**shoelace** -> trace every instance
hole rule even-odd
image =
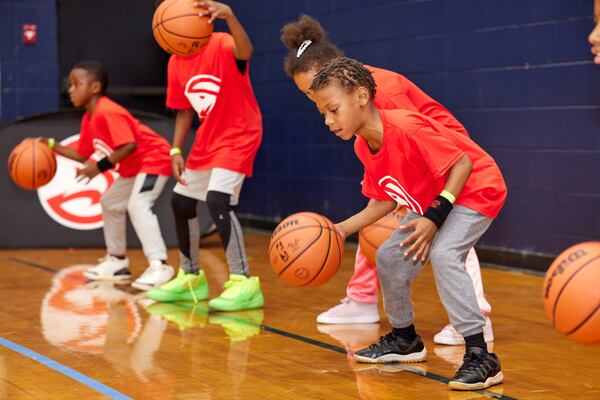
[[[485,358],[476,353],[470,353],[472,354],[465,355],[463,359],[463,365],[459,369],[457,373],[458,374],[460,373],[473,372],[477,371],[481,365],[480,361],[484,361]]]
[[[378,343],[375,343],[369,346],[370,349],[377,349],[384,345],[388,344],[392,344],[393,342],[396,338],[392,331],[389,333],[380,337]]]
[[[196,297],[192,287],[191,280],[188,280],[188,286],[193,298],[195,304],[199,303],[198,302],[197,297]]]

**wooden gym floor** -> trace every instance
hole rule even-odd
[[[0,399],[282,399],[487,399],[600,399],[600,347],[585,346],[568,341],[554,330],[545,317],[541,300],[542,277],[488,268],[482,270],[486,293],[493,306],[492,318],[496,340],[492,348],[500,356],[505,376],[505,383],[480,392],[459,392],[448,390],[446,384],[460,363],[464,348],[434,345],[431,338],[447,321],[436,292],[430,269],[425,269],[414,285],[416,326],[430,352],[426,362],[417,364],[371,365],[354,363],[345,353],[367,345],[389,330],[388,322],[377,325],[317,326],[315,319],[318,313],[336,304],[345,295],[345,285],[351,275],[355,248],[347,246],[342,269],[333,280],[319,289],[298,289],[286,286],[269,268],[266,252],[269,236],[261,233],[248,233],[246,241],[253,272],[261,277],[266,303],[265,309],[221,314],[207,311],[207,304],[147,305],[142,294],[128,287],[99,282],[87,282],[81,274],[82,268],[104,254],[102,250],[0,250],[0,284]],[[214,234],[202,244],[201,262],[208,275],[212,295],[217,294],[226,278],[224,256]],[[129,255],[134,275],[140,274],[145,262],[140,250],[130,250]],[[169,254],[171,262],[176,263],[177,255],[173,249]]]

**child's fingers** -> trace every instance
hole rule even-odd
[[[413,242],[418,239],[418,234],[415,232],[414,232],[408,236],[405,240],[400,243],[400,247],[404,247],[409,244]]]

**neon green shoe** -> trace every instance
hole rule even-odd
[[[204,271],[200,271],[200,274],[186,273],[181,267],[176,277],[170,281],[157,288],[149,290],[145,295],[150,299],[161,302],[174,302],[178,301],[197,302],[207,300],[209,292],[207,280]]]
[[[224,290],[219,297],[214,298],[208,302],[209,307],[219,311],[236,311],[260,308],[264,306],[264,298],[260,288],[260,282],[258,277],[247,277],[243,275],[234,274],[230,274],[229,279],[224,285]]]
[[[207,302],[203,302],[199,303],[193,303],[189,305],[169,303],[156,303],[149,306],[146,310],[150,315],[157,316],[162,318],[177,325],[180,331],[197,327],[201,328],[205,326],[208,319],[208,307]]]
[[[262,309],[256,309],[252,310],[249,310],[224,314],[212,314],[209,318],[209,323],[222,326],[225,332],[229,337],[232,342],[243,341],[252,336],[258,335],[261,331],[261,327],[264,317],[264,313]]]

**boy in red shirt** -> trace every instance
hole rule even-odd
[[[81,122],[79,145],[77,149],[61,145],[48,138],[48,144],[53,151],[63,156],[87,164],[77,173],[78,177],[91,178],[112,168],[121,175],[102,197],[101,201],[107,254],[97,266],[85,270],[84,275],[91,280],[123,280],[131,277],[126,251],[126,221],[125,216],[127,212],[149,262],[149,268],[131,285],[137,289],[146,290],[159,286],[171,279],[174,273],[173,268],[166,264],[167,254],[157,217],[152,209],[170,175],[169,145],[167,141],[148,127],[142,124],[127,111],[104,95],[108,82],[108,77],[102,65],[93,61],[82,61],[75,65],[69,75],[69,95],[74,107],[84,107],[86,111]],[[94,153],[102,157],[98,162],[88,162]]]
[[[313,101],[313,96],[310,87],[316,74],[328,61],[343,56],[343,52],[327,39],[327,34],[318,21],[307,15],[302,15],[298,20],[287,24],[282,30],[281,40],[290,50],[285,61],[285,71],[294,81],[297,87]],[[465,136],[469,136],[465,128],[447,109],[430,97],[404,76],[394,72],[369,66],[365,67],[371,71],[377,86],[374,102],[376,108],[385,110],[402,109],[421,113],[443,124],[446,128]],[[347,286],[347,296],[340,304],[317,316],[317,322],[329,324],[372,323],[379,321],[379,313],[377,308],[379,283],[375,266],[368,262],[359,246],[357,250],[354,273]],[[484,294],[479,263],[475,250],[471,249],[467,257],[466,268],[475,286],[479,308],[486,317],[491,313],[491,307]],[[434,336],[434,342],[449,345],[464,345],[463,337],[449,324]],[[491,322],[488,317],[483,331],[487,343],[493,341],[493,332]]]
[[[465,338],[466,350],[463,364],[449,383],[450,388],[460,390],[477,390],[501,383],[503,376],[497,355],[488,352],[483,333],[486,318],[479,310],[473,283],[464,267],[467,254],[498,214],[504,203],[507,191],[502,175],[494,160],[471,140],[448,129],[440,123],[421,114],[404,110],[378,110],[373,103],[376,85],[371,72],[357,61],[342,57],[329,62],[315,77],[311,86],[316,104],[330,130],[343,140],[351,140],[356,134],[355,151],[365,168],[363,194],[372,199],[374,203],[336,226],[342,236],[346,237],[381,218],[401,204],[409,209],[397,231],[377,250],[377,267],[383,292],[386,312],[394,329],[377,343],[355,353],[354,358],[360,362],[379,363],[424,361],[427,351],[415,330],[411,291],[412,281],[418,274],[428,258],[431,262],[439,294],[453,327]]]
[[[198,257],[199,235],[196,208],[199,201],[205,201],[218,230],[227,258],[230,275],[220,296],[209,301],[209,307],[223,312],[263,307],[264,301],[258,277],[251,277],[246,257],[241,226],[233,210],[237,204],[244,179],[252,175],[253,162],[262,138],[262,117],[252,89],[248,69],[253,47],[244,29],[228,5],[212,1],[200,1],[196,5],[207,9],[201,15],[209,15],[211,24],[217,17],[225,20],[232,34],[214,32],[208,41],[196,54],[189,56],[171,56],[168,67],[167,107],[177,111],[173,143],[171,151],[173,175],[177,181],[172,198],[172,202],[180,251],[180,268],[176,279],[147,293],[148,298],[159,301],[200,301],[208,299],[208,285],[204,271],[200,270]],[[201,123],[186,164],[182,156],[181,148],[192,124],[195,113],[199,116]]]

